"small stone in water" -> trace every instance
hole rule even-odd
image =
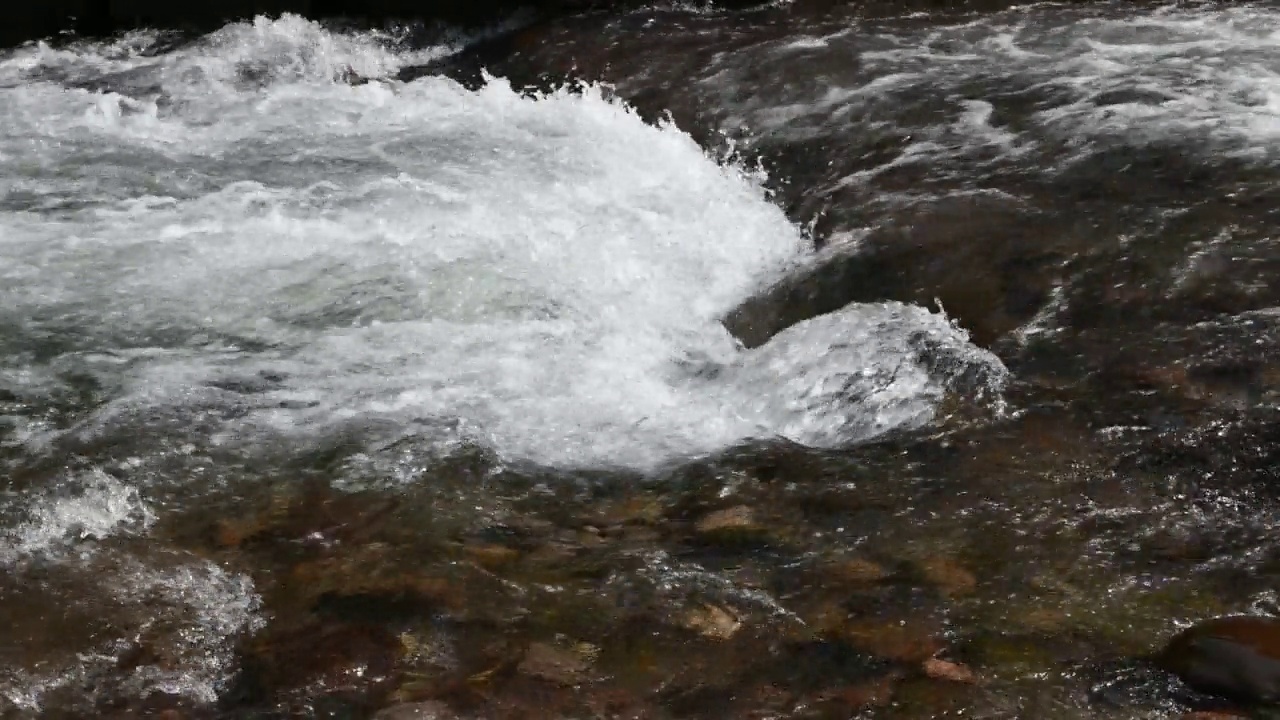
[[[479,566],[491,570],[507,565],[519,558],[519,551],[499,544],[468,545],[465,550],[468,557]]]
[[[528,676],[564,685],[573,685],[585,681],[596,648],[585,643],[581,643],[573,649],[567,649],[546,643],[534,642],[527,650],[518,667],[519,671]]]
[[[945,594],[949,596],[971,593],[976,587],[977,580],[973,573],[968,570],[955,560],[947,557],[937,557],[926,560],[919,565],[925,580],[936,586]]]
[[[742,505],[712,512],[700,519],[696,525],[697,531],[704,534],[716,533],[723,531],[749,531],[761,529],[758,524],[750,507]]]
[[[691,610],[685,618],[685,626],[707,637],[722,640],[730,639],[741,626],[741,622],[726,610],[713,605],[704,605],[703,607]]]
[[[696,523],[695,528],[701,540],[706,543],[727,546],[751,545],[764,541],[769,537],[769,529],[758,520],[754,511],[746,505],[739,505],[730,508],[714,511],[704,516]]]
[[[874,583],[884,579],[889,575],[888,571],[879,564],[863,558],[854,558],[830,563],[827,568],[829,574],[835,578],[849,583],[864,584]]]
[[[931,658],[924,661],[922,667],[926,675],[935,679],[970,684],[978,684],[981,680],[971,669],[962,664],[936,658]]]
[[[1256,616],[1234,616],[1210,619],[1197,624],[1176,635],[1156,657],[1157,664],[1175,674],[1194,689],[1248,703],[1270,703],[1280,699],[1280,619]]]

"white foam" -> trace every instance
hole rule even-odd
[[[0,562],[10,563],[39,554],[57,554],[75,549],[80,543],[89,540],[99,540],[120,532],[136,532],[148,527],[156,520],[153,512],[141,499],[137,488],[122,482],[99,470],[73,477],[69,483],[33,501],[26,509],[26,521],[0,534]]]
[[[745,355],[728,372],[726,404],[783,436],[827,447],[872,438],[894,429],[919,427],[932,420],[935,406],[948,393],[969,383],[977,393],[1004,386],[1005,370],[995,355],[970,345],[967,333],[941,315],[916,306],[888,303],[877,305],[852,305],[834,313],[813,318],[786,330],[757,352]]]
[[[234,673],[236,640],[263,627],[260,604],[251,580],[198,558],[162,556],[148,558],[149,565],[131,556],[68,561],[50,572],[63,573],[63,582],[83,583],[90,576],[89,584],[98,594],[91,599],[96,609],[111,618],[111,633],[95,633],[68,663],[48,659],[30,668],[10,667],[0,673],[0,697],[24,712],[40,712],[49,693],[62,688],[143,698],[156,692],[174,695],[209,704],[216,702]],[[143,663],[126,674],[117,672],[120,661],[140,643],[159,651],[161,657],[153,663]],[[66,573],[79,578],[68,581]]]
[[[1058,153],[1064,146],[1074,151],[1066,162],[1119,147],[1175,146],[1202,158],[1230,157],[1273,163],[1280,134],[1280,10],[1252,3],[1153,7],[1044,4],[1025,5],[952,25],[901,20],[867,21],[853,30],[815,22],[808,36],[792,33],[760,44],[748,54],[721,53],[695,81],[734,128],[741,126],[756,136],[801,142],[814,138],[833,139],[842,134],[910,139],[902,153],[873,171],[861,167],[846,182],[860,184],[904,163],[925,164],[930,177],[956,172],[974,178],[995,153],[1007,160],[1041,149]],[[758,74],[763,52],[786,68],[818,67],[810,74],[795,70]],[[1009,110],[1005,120],[986,110],[1004,103]]]
[[[209,383],[252,383],[263,376],[282,378],[233,401],[248,410],[226,425],[220,441],[252,445],[262,434],[314,434],[347,421],[440,419],[507,456],[563,465],[650,465],[676,455],[712,451],[748,438],[779,435],[816,444],[848,442],[925,417],[947,379],[918,374],[894,386],[892,404],[834,392],[835,383],[878,363],[901,364],[903,339],[934,322],[906,312],[870,333],[881,309],[849,310],[823,322],[847,343],[837,351],[788,333],[753,362],[719,324],[723,314],[805,257],[809,247],[751,174],[711,161],[688,136],[672,127],[652,127],[596,89],[529,100],[498,80],[474,94],[445,79],[429,78],[407,85],[348,87],[330,77],[342,65],[373,75],[411,60],[360,37],[336,38],[295,17],[227,28],[198,46],[115,70],[121,91],[67,91],[39,84],[0,91],[0,148],[33,147],[2,167],[11,187],[40,196],[21,211],[0,215],[0,305],[12,322],[34,334],[69,334],[106,361],[82,368],[112,392],[111,400],[75,432],[107,434],[156,408],[204,407],[221,401]],[[706,377],[713,367],[739,367],[732,381]],[[799,387],[828,386],[820,403]],[[73,62],[58,54],[41,62]]]
[[[215,703],[234,670],[234,642],[239,635],[260,630],[265,622],[259,614],[260,602],[251,579],[246,576],[228,573],[213,563],[193,562],[159,571],[138,566],[112,589],[116,602],[128,605],[146,604],[155,615],[176,626],[163,640],[167,657],[164,662],[138,667],[128,682],[138,696],[159,692],[190,698],[203,703]]]

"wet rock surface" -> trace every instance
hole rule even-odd
[[[1186,629],[1173,638],[1157,657],[1158,663],[1176,674],[1195,689],[1252,704],[1270,704],[1280,698],[1280,622],[1273,618],[1250,616],[1238,616],[1207,620]]]

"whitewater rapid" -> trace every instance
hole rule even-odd
[[[849,443],[927,421],[948,380],[926,369],[906,340],[921,331],[962,354],[958,364],[1000,365],[939,314],[889,306],[851,308],[843,321],[790,331],[783,351],[747,354],[719,323],[727,311],[807,259],[808,244],[748,171],[712,159],[675,126],[650,126],[597,88],[530,100],[498,80],[473,93],[444,78],[351,87],[336,80],[345,69],[380,77],[433,51],[396,52],[373,36],[336,36],[301,18],[287,17],[229,26],[193,46],[155,58],[137,52],[138,37],[109,46],[22,49],[0,64],[0,199],[0,323],[5,328],[0,385],[24,397],[56,394],[59,376],[91,377],[103,397],[69,432],[106,434],[140,416],[182,418],[220,405],[238,408],[208,439],[215,444],[314,435],[336,426],[382,422],[433,443],[478,443],[510,458],[555,465],[648,467],[673,457],[710,451],[752,438],[782,437],[814,445]]]

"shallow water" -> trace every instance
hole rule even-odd
[[[667,9],[554,20],[469,46],[413,44],[388,33],[334,33],[300,17],[258,18],[156,55],[154,32],[57,48],[31,44],[0,56],[0,456],[9,480],[0,503],[0,605],[22,630],[3,652],[0,698],[15,715],[363,716],[397,700],[441,701],[465,716],[866,717],[1167,717],[1199,702],[1131,664],[1177,626],[1217,612],[1270,610],[1277,555],[1273,535],[1280,385],[1273,215],[1279,11],[1266,5],[1039,5],[994,11],[896,15],[788,4],[735,13]],[[980,685],[932,678],[920,663],[935,653],[973,668]],[[571,77],[595,83],[531,96],[519,89]]]

